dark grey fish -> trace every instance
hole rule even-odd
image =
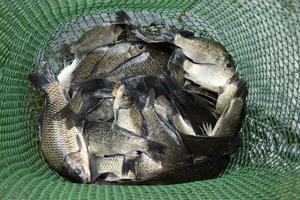
[[[161,96],[156,97],[154,104],[155,111],[162,117],[165,119],[170,121],[177,131],[182,133],[185,134],[192,135],[196,135],[196,134],[192,126],[189,121],[182,116],[174,105],[172,105],[170,101],[164,96],[161,95]]]
[[[62,109],[58,112],[56,116],[60,119],[67,119],[71,124],[76,125],[81,123],[86,117],[86,116],[97,108],[98,108],[101,103],[101,99],[106,98],[112,98],[114,94],[114,90],[116,89],[116,84],[110,81],[102,79],[95,79],[90,81],[84,82],[77,85],[75,90],[77,90],[74,96],[68,104]]]
[[[41,147],[43,154],[51,167],[61,174],[62,174],[72,179],[80,182],[87,183],[91,181],[87,148],[82,135],[82,132],[76,127],[68,125],[68,121],[64,119],[58,119],[55,117],[56,113],[66,106],[68,103],[64,95],[62,87],[56,78],[51,68],[46,64],[43,68],[41,74],[29,74],[28,78],[34,86],[44,91],[46,95],[46,104],[42,124]]]
[[[149,93],[149,97],[147,99],[145,107],[142,111],[143,116],[147,125],[148,137],[155,141],[160,142],[166,146],[166,153],[161,156],[161,161],[163,166],[175,167],[186,162],[191,158],[179,135],[172,127],[168,122],[164,121],[164,119],[159,117],[155,111],[154,106],[155,91],[152,88]]]

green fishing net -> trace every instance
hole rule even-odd
[[[285,199],[300,198],[300,77],[300,3],[296,0],[261,0],[247,1],[243,0],[231,1],[153,0],[146,1],[134,0],[104,0],[100,1],[86,0],[0,0],[0,199],[167,199],[193,199],[197,198],[224,199],[256,198]],[[249,89],[247,101],[247,114],[241,130],[242,148],[233,156],[227,169],[216,179],[164,186],[133,186],[87,185],[72,183],[64,179],[48,168],[37,146],[38,115],[41,101],[40,96],[33,92],[27,79],[27,73],[38,69],[42,60],[48,61],[54,68],[59,69],[68,58],[63,58],[58,52],[59,45],[63,42],[75,41],[83,32],[94,25],[113,20],[115,11],[124,9],[136,23],[154,32],[167,24],[195,32],[197,35],[212,38],[224,45],[232,56],[242,78],[247,81]]]

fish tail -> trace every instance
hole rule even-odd
[[[93,154],[89,154],[89,162],[91,177],[91,182],[93,182],[97,180],[97,179],[100,175],[97,169],[97,156],[96,156]]]
[[[168,71],[171,82],[175,87],[174,89],[178,89],[183,87],[185,81],[184,76],[183,64],[185,59],[185,57],[183,53],[178,51],[179,50],[175,50],[170,58],[168,62]]]
[[[133,26],[133,24],[132,20],[125,11],[121,10],[122,11],[118,11],[116,14],[116,18],[117,22],[118,22],[131,26]]]
[[[125,157],[123,161],[122,171],[122,175],[127,175],[130,171],[134,174],[136,175],[137,174],[136,163],[138,159],[138,157],[131,158],[127,158]]]
[[[146,153],[156,162],[159,162],[162,154],[165,154],[166,150],[166,146],[160,143],[154,141],[148,140],[147,142],[148,146],[148,149]]]
[[[42,89],[44,85],[50,84],[57,81],[57,78],[52,68],[46,63],[45,63],[40,73],[31,73],[28,75],[28,79],[31,83],[34,86],[38,89]]]
[[[67,44],[63,44],[61,49],[60,50],[61,53],[65,55],[68,55],[74,53],[73,51],[72,53],[72,45]]]

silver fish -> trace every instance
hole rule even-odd
[[[109,73],[119,66],[120,65],[124,63],[131,58],[136,56],[147,49],[147,48],[148,47],[141,43],[134,43],[122,42],[115,45],[109,49],[109,50],[103,57],[97,65],[92,72],[92,74],[91,78],[95,77],[99,77],[101,74],[105,74]]]
[[[186,79],[190,80],[197,84],[202,88],[220,94],[223,90],[226,85],[229,84],[230,80],[236,76],[237,75],[235,71],[233,71],[229,68],[212,65],[202,64],[196,64],[186,59],[183,63],[183,69],[185,70],[186,74],[184,75]]]
[[[111,123],[104,122],[102,123],[96,123],[87,128],[85,132],[89,140],[88,145],[89,152],[97,155],[102,156],[116,154],[125,154],[134,151],[141,151],[146,153],[151,156],[152,159],[159,160],[165,149],[164,145],[154,141],[146,139],[142,137],[135,135],[131,132],[124,129],[116,126],[112,127]]]
[[[227,50],[221,45],[217,42],[213,40],[205,38],[190,36],[186,37],[182,34],[183,33],[171,31],[166,34],[168,38],[172,41],[172,43],[181,48],[184,54],[189,58],[195,62],[201,64],[213,64],[225,67],[230,64],[229,56]]]
[[[95,26],[83,34],[78,41],[74,42],[69,45],[64,45],[62,51],[67,54],[82,53],[88,52],[98,47],[106,45],[117,42],[119,37],[123,31],[123,26],[122,24],[114,23],[108,23],[104,24]]]
[[[119,154],[121,155],[113,155],[101,157],[102,156],[91,155],[90,157],[93,159],[90,159],[93,166],[91,168],[92,173],[93,181],[100,177],[102,175],[106,175],[105,180],[106,181],[110,182],[111,181],[117,181],[127,179],[136,179],[135,170],[135,160],[137,156],[137,155],[123,155]],[[136,154],[136,152],[131,153]]]
[[[110,48],[109,46],[102,46],[104,47],[99,47],[90,52],[79,64],[72,74],[71,85],[84,81],[88,78],[89,78],[93,70],[97,65]]]
[[[77,127],[71,126],[71,129],[67,129],[68,123],[65,119],[59,119],[55,118],[56,113],[69,103],[66,100],[61,86],[50,67],[46,64],[43,68],[41,74],[29,74],[28,78],[34,86],[44,91],[46,95],[46,105],[43,118],[42,125],[41,147],[43,154],[51,167],[60,173],[80,182],[86,183],[90,182],[91,178],[89,167],[89,164],[87,148],[83,138],[82,133]]]
[[[128,77],[132,76],[145,75],[159,75],[163,73],[166,69],[166,66],[168,61],[171,54],[169,50],[156,47],[154,47],[149,50],[143,52],[137,56],[132,58],[112,71],[108,76],[105,77],[109,79],[110,80],[119,80]]]

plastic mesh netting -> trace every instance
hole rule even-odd
[[[57,0],[45,1],[34,1],[30,0],[16,1],[1,0],[0,6],[0,199],[121,199],[154,199],[237,198],[282,198],[287,199],[300,198],[300,50],[300,2],[295,0],[279,1],[266,0],[246,1],[199,1],[155,0],[143,1],[135,0],[125,1],[109,0],[101,1],[83,0],[61,1]],[[243,143],[239,152],[234,155],[226,171],[217,179],[165,186],[123,186],[85,185],[72,183],[60,177],[53,171],[49,169],[37,147],[37,115],[39,111],[40,97],[33,92],[27,80],[27,72],[38,69],[41,60],[47,60],[57,69],[63,67],[64,59],[57,51],[61,43],[76,40],[80,34],[93,25],[114,19],[114,12],[122,9],[126,10],[134,21],[150,30],[155,31],[167,24],[193,31],[199,35],[214,39],[224,45],[232,56],[242,78],[248,82],[249,92],[247,100],[247,114],[241,132]]]

